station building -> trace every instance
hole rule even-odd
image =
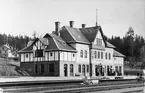
[[[28,42],[27,47],[19,51],[20,57],[20,66],[21,70],[25,70],[28,73],[33,76],[48,76],[67,77],[72,77],[85,76],[89,77],[108,76],[114,76],[123,75],[124,73],[124,55],[115,50],[115,46],[106,41],[102,30],[101,26],[87,27],[85,27],[85,24],[82,24],[82,28],[76,28],[72,25],[74,25],[74,21],[69,21],[70,26],[64,26],[60,28],[60,22],[55,22],[55,29],[56,30],[51,33],[46,33],[46,35],[42,38],[37,38],[33,40]]]

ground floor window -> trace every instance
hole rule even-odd
[[[35,64],[35,73],[38,73],[37,68],[37,64]]]
[[[96,76],[99,76],[99,66],[97,64],[95,67],[95,72]]]
[[[64,76],[67,76],[67,68],[68,68],[67,64],[64,64]]]
[[[123,67],[119,66],[119,75],[122,75],[122,68]]]
[[[44,73],[44,64],[41,64],[41,73]]]
[[[78,68],[78,72],[81,73],[81,65],[79,64]]]
[[[87,65],[87,72],[89,72],[89,65]]]
[[[70,76],[73,76],[73,64],[70,64]]]
[[[85,65],[82,65],[82,73],[85,77]]]
[[[115,70],[117,76],[123,75],[122,74],[122,67],[120,66],[115,66],[116,69]]]
[[[54,64],[50,63],[52,64],[49,64],[49,71],[50,73],[54,73]]]

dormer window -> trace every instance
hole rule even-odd
[[[35,53],[35,57],[43,57],[43,50],[42,49],[40,50],[36,50]]]

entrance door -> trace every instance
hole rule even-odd
[[[67,64],[64,64],[64,74],[65,78],[67,75],[67,71],[68,67],[67,69]]]
[[[96,64],[95,69],[96,76],[99,76],[99,68]]]

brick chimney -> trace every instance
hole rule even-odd
[[[60,32],[59,34],[60,22],[58,21],[56,22],[55,23],[55,34],[59,36]]]
[[[86,24],[82,24],[82,28],[85,28]]]
[[[72,26],[72,29],[74,25],[74,21],[69,21],[70,25],[71,28]]]

